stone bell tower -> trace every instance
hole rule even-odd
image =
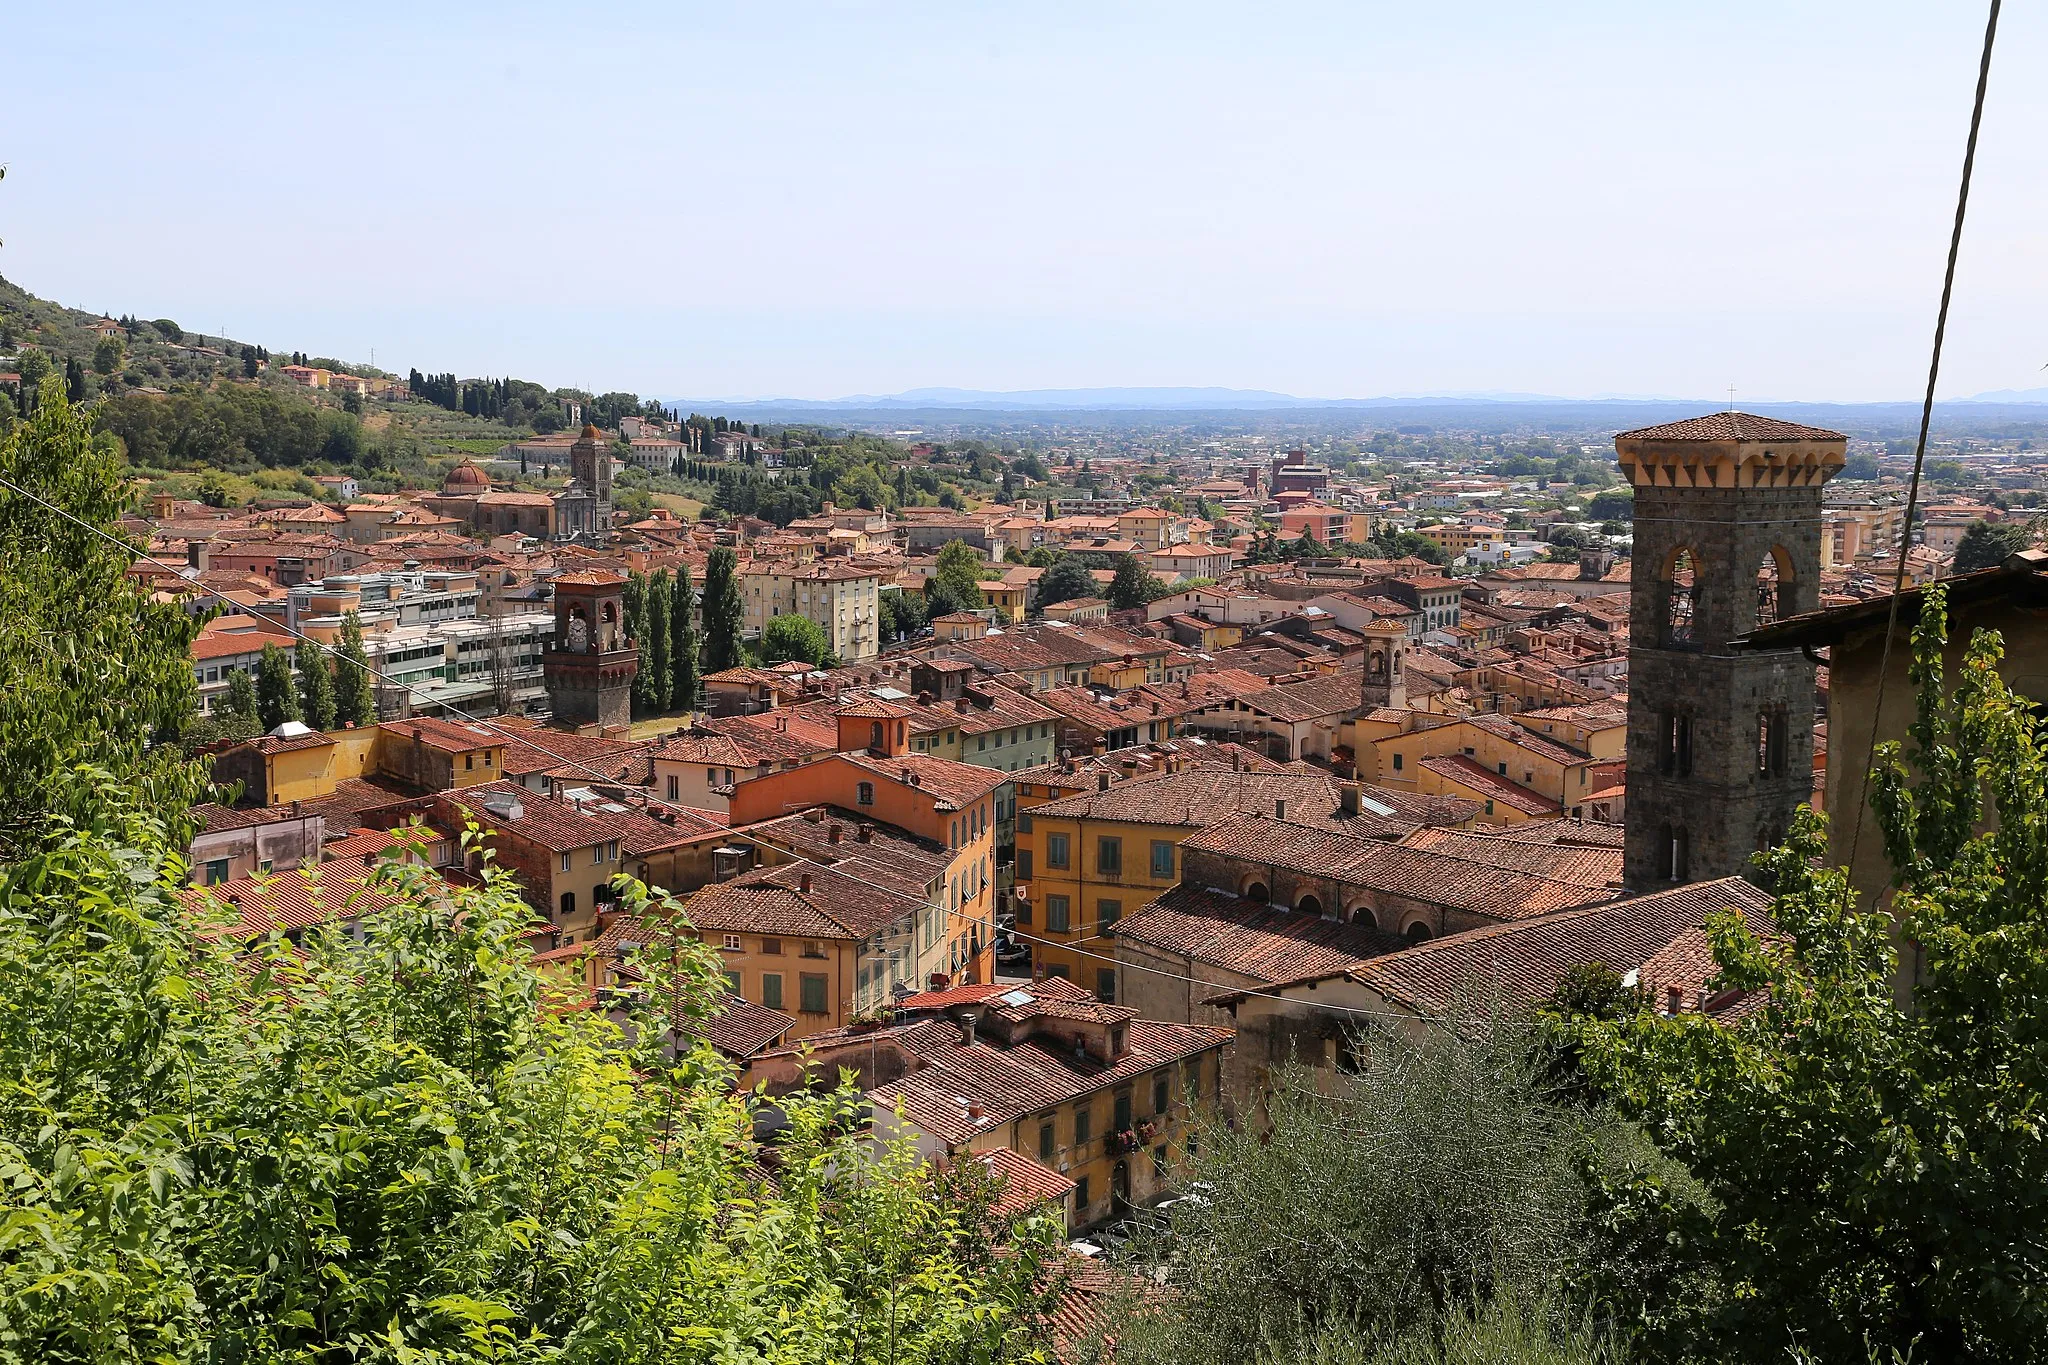
[[[1624,878],[1637,891],[1743,873],[1754,850],[1783,836],[1798,806],[1811,798],[1816,665],[1799,650],[1735,650],[1729,644],[1762,623],[1818,608],[1822,485],[1844,466],[1846,437],[1836,432],[1738,412],[1726,412],[1617,434],[1617,460],[1634,493]]]
[[[1376,620],[1363,625],[1358,632],[1365,637],[1364,668],[1361,677],[1361,709],[1367,711],[1378,708],[1407,710],[1403,667],[1408,641],[1407,627],[1399,622]]]
[[[544,676],[555,722],[566,727],[629,725],[632,687],[638,668],[637,643],[626,635],[623,596],[627,579],[609,571],[596,570],[564,574],[554,580],[555,631],[543,655]]]

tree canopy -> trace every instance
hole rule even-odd
[[[1892,906],[1860,904],[1842,870],[1822,868],[1824,822],[1804,813],[1786,846],[1760,859],[1762,877],[1776,888],[1776,936],[1757,935],[1733,917],[1709,923],[1724,984],[1769,993],[1751,1020],[1730,1028],[1694,1013],[1668,1017],[1643,1012],[1588,1028],[1596,1075],[1705,1188],[1705,1200],[1674,1208],[1666,1233],[1715,1283],[1718,1292],[1669,1307],[1709,1358],[1771,1358],[1794,1342],[1821,1359],[1861,1359],[1865,1344],[1941,1360],[2035,1359],[2048,1335],[2048,1262],[2038,1247],[2048,1175],[2039,1111],[2048,1071],[2048,768],[2035,708],[2000,679],[2001,641],[1981,630],[1969,643],[1952,686],[1945,666],[1946,590],[1931,586],[1914,631],[1912,675],[1919,697],[1909,745],[1883,744],[1874,758],[1873,811],[1895,874]],[[1899,944],[1912,945],[1911,1009],[1901,1008]],[[1636,1201],[1655,1207],[1661,1196],[1645,1189]]]
[[[772,617],[764,629],[761,640],[761,654],[764,662],[771,663],[798,660],[818,666],[830,666],[833,659],[830,643],[823,629],[806,617],[790,613]]]
[[[1987,522],[1980,519],[1969,526],[1960,540],[1954,553],[1952,571],[1960,574],[1998,566],[2011,554],[2032,547],[2036,533],[2031,523],[2015,521]]]

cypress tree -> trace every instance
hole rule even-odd
[[[737,578],[737,555],[731,547],[719,546],[712,551],[708,560],[703,602],[704,634],[704,667],[707,672],[715,672],[736,666],[741,660],[741,634],[744,623],[744,607]]]
[[[258,709],[254,683],[248,672],[237,668],[229,674],[227,694],[216,705],[216,709],[246,719],[253,724],[257,718]]]
[[[256,683],[258,718],[265,731],[273,730],[283,723],[302,719],[290,660],[284,650],[275,644],[266,644],[262,650]]]
[[[650,714],[651,695],[647,612],[648,586],[646,576],[636,571],[630,573],[623,594],[626,631],[636,647],[638,667],[632,686],[632,710],[637,717]]]
[[[301,642],[295,652],[295,661],[299,674],[299,693],[303,717],[306,723],[316,730],[325,731],[335,728],[336,706],[335,689],[326,652],[311,642]]]
[[[686,711],[695,710],[699,685],[699,660],[700,640],[695,623],[693,592],[688,567],[683,566],[678,569],[671,597],[670,649],[672,674],[670,704],[672,708]]]
[[[671,581],[666,569],[653,574],[648,587],[646,618],[647,641],[643,653],[645,661],[642,674],[648,678],[647,696],[650,714],[663,714],[669,709],[672,689],[670,628],[672,608]]]
[[[340,658],[337,668],[336,720],[338,724],[361,727],[374,723],[377,715],[376,694],[359,618],[355,612],[345,614],[342,628]]]

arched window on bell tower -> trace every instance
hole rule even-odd
[[[1754,586],[1755,626],[1767,625],[1791,613],[1792,568],[1789,555],[1780,547],[1774,547],[1763,558],[1758,567]]]
[[[1686,649],[1697,648],[1695,629],[1696,597],[1700,567],[1690,547],[1679,547],[1672,552],[1662,578],[1664,601],[1661,643],[1668,648]]]

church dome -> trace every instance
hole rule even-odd
[[[443,480],[442,491],[447,494],[479,493],[489,491],[491,485],[488,476],[473,463],[465,460],[450,470]]]

